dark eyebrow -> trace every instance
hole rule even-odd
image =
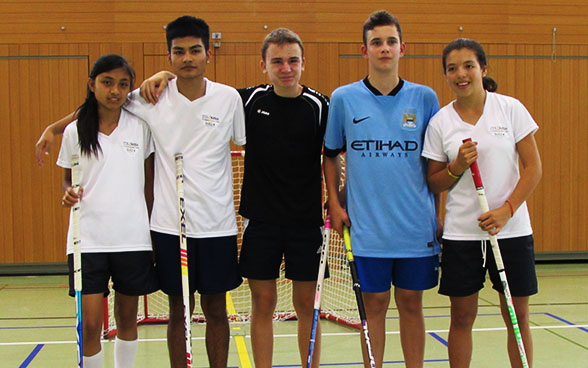
[[[194,44],[196,45],[192,45],[187,48],[190,51],[194,50],[198,50],[203,49],[203,46],[200,44]],[[174,51],[185,51],[186,49],[186,48],[179,46],[173,46],[172,49]]]
[[[113,80],[116,79],[110,76],[103,76],[102,79],[105,80]],[[130,80],[130,78],[122,78],[118,81],[121,82],[129,82]]]

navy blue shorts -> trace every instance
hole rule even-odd
[[[320,249],[323,242],[323,238],[320,226],[280,225],[270,224],[255,220],[249,220],[244,232],[239,264],[241,276],[257,280],[273,280],[278,278],[283,257],[285,265],[285,277],[290,280],[301,281],[317,281],[320,259]],[[325,268],[325,278],[329,278],[328,266]]]
[[[223,293],[236,288],[242,283],[242,278],[238,275],[237,248],[236,236],[223,236],[225,237],[201,238],[187,238],[189,283],[191,295],[197,291],[201,294],[214,294]],[[179,236],[152,231],[151,233],[155,257],[155,265],[160,284],[161,290],[168,295],[177,296],[182,296],[179,244]]]
[[[410,290],[425,290],[435,287],[438,283],[439,258],[438,255],[415,258],[385,258],[365,257],[355,256],[355,261],[357,266],[362,292],[369,292],[376,293],[389,291],[392,285],[399,288]]]
[[[159,290],[158,282],[154,269],[152,251],[130,251],[128,252],[90,253],[81,253],[82,269],[82,294],[94,294],[103,293],[105,297],[109,294],[108,285],[109,280],[112,276],[113,286],[114,290],[128,296],[136,296],[148,294]],[[73,254],[68,254],[69,280],[69,296],[75,296],[73,273]]]
[[[489,240],[486,247],[486,264],[484,265],[481,241],[459,241],[443,239],[443,245],[441,263],[441,279],[439,293],[448,296],[462,297],[472,295],[484,287],[486,272],[488,272],[494,289],[501,293],[504,293]],[[535,270],[534,247],[533,237],[531,235],[520,237],[498,240],[510,290],[512,296],[523,297],[538,293],[537,279]]]

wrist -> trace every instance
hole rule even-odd
[[[451,163],[447,165],[447,173],[450,177],[455,179],[458,180],[461,176],[463,173],[463,172],[459,174],[454,171],[451,167]]]

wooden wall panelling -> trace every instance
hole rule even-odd
[[[587,122],[588,112],[588,57],[588,46],[584,45],[578,45],[576,54],[586,56],[579,63],[578,67],[576,68],[578,77],[576,78],[577,86],[576,90],[577,94],[576,102],[578,111],[573,120],[579,128],[573,135],[576,143],[573,145],[578,148],[574,153],[574,164],[573,169],[575,174],[571,179],[578,184],[575,194],[572,198],[573,201],[578,201],[578,205],[574,215],[574,233],[573,240],[579,242],[584,241],[584,247],[579,250],[588,251],[588,229],[586,225],[588,222],[588,194],[586,194],[586,188],[588,188],[588,172],[586,169],[586,163],[588,160],[588,126]]]
[[[7,66],[1,69],[6,71],[8,84],[7,93],[2,96],[2,105],[8,107],[3,113],[2,119],[6,122],[1,143],[4,151],[2,156],[3,206],[10,209],[11,217],[3,216],[1,226],[5,235],[12,238],[2,245],[13,249],[2,253],[1,262],[19,263],[24,262],[53,262],[64,259],[64,244],[67,214],[58,204],[62,194],[61,186],[62,174],[53,166],[59,149],[59,140],[46,160],[46,167],[40,169],[36,167],[33,151],[34,144],[41,130],[39,125],[43,125],[66,113],[54,114],[55,106],[66,106],[61,111],[69,111],[81,102],[87,74],[87,58],[74,58],[39,56],[28,57],[30,46],[23,45],[11,51],[15,57],[2,63]]]
[[[9,143],[11,138],[12,125],[10,103],[10,88],[0,88],[0,120],[2,123],[2,129],[0,129],[0,186],[2,189],[2,195],[0,195],[0,206],[3,210],[0,213],[0,252],[0,263],[11,262],[14,258],[14,234],[13,229],[14,217],[11,191],[10,190],[12,184],[11,157],[11,147]],[[9,60],[4,59],[0,59],[0,79],[6,83],[10,80]],[[5,45],[0,45],[0,52],[5,56],[8,52],[8,47]]]
[[[566,248],[561,250],[575,250],[581,243],[587,250],[586,239],[578,236],[585,232],[586,224],[585,210],[588,199],[584,189],[588,183],[585,179],[585,164],[588,159],[586,147],[587,126],[586,121],[586,81],[588,77],[586,73],[587,53],[580,54],[578,46],[567,45],[560,48],[561,55],[579,55],[575,58],[557,58],[552,64],[558,68],[559,76],[554,82],[555,86],[559,91],[559,96],[554,118],[559,128],[561,136],[559,141],[553,142],[549,139],[549,144],[553,144],[559,148],[555,153],[559,155],[551,158],[557,161],[561,168],[558,180],[561,196],[561,229],[560,240]],[[584,59],[578,56],[584,54]],[[583,68],[584,74],[579,73]]]
[[[306,64],[302,77],[302,83],[312,88],[325,95],[330,96],[333,90],[339,86],[339,46],[335,43],[304,43]]]
[[[238,88],[243,88],[258,85],[264,83],[269,83],[267,76],[263,73],[260,65],[261,57],[260,52],[261,42],[255,43],[238,43],[222,42],[221,47],[215,50],[215,54],[213,59],[216,69],[216,81],[225,84]]]
[[[52,0],[23,1],[5,0],[0,6],[3,22],[0,26],[0,35],[11,43],[57,42],[63,43],[82,42],[101,43],[105,38],[115,42],[157,42],[161,37],[163,25],[180,15],[191,14],[202,17],[208,21],[214,31],[222,32],[224,42],[258,42],[269,29],[284,26],[297,31],[306,42],[356,42],[358,31],[371,11],[386,7],[399,18],[408,40],[412,42],[446,42],[459,34],[458,27],[462,26],[461,34],[487,42],[550,44],[552,27],[558,27],[558,42],[570,44],[586,44],[588,28],[582,15],[588,13],[588,4],[584,1],[573,2],[537,0],[523,2],[512,0],[493,2],[476,0],[463,7],[462,1],[440,4],[426,0],[392,2],[388,1],[341,1],[337,0],[292,2],[284,1],[204,1],[196,2],[174,1],[89,1],[81,2],[72,0],[56,2]]]
[[[360,48],[362,43],[341,43],[339,46],[339,85],[344,85],[352,83],[366,77],[368,72],[368,65],[366,60],[361,55]]]
[[[572,106],[576,102],[571,100],[574,88],[573,72],[571,69],[575,63],[567,58],[556,62],[559,76],[555,82],[555,89],[559,89],[559,95],[556,114],[560,135],[560,140],[555,144],[558,146],[557,155],[551,159],[556,159],[560,167],[560,175],[558,179],[558,183],[560,195],[560,241],[564,248],[562,250],[568,251],[572,250],[571,236],[573,231],[573,216],[571,212],[575,206],[572,200],[571,193],[572,189],[575,185],[571,179],[571,165],[573,162],[574,141],[570,127],[577,129],[577,121],[573,121],[574,111],[578,109]],[[569,46],[561,46],[565,51],[569,51]]]

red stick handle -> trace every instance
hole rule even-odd
[[[484,187],[477,162],[477,160],[470,165],[470,168],[473,180],[476,188],[482,188]],[[463,143],[469,142],[473,140],[471,138],[467,138],[462,140]]]

